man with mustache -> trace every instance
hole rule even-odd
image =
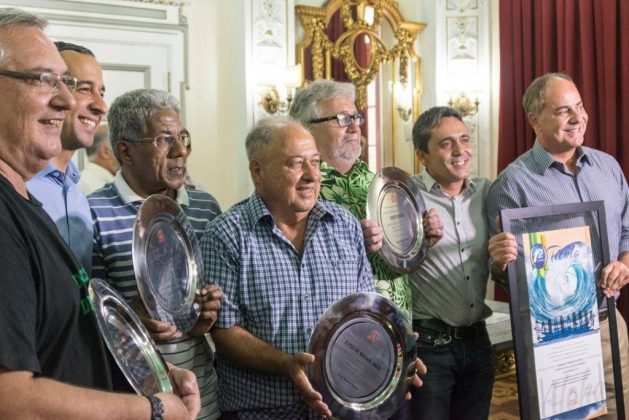
[[[92,222],[88,204],[85,196],[78,185],[80,174],[77,167],[71,160],[76,150],[92,146],[97,128],[107,111],[107,107],[103,98],[105,91],[101,68],[91,50],[81,46],[63,42],[56,42],[55,44],[68,69],[70,75],[79,81],[73,93],[76,105],[66,116],[61,134],[62,150],[57,156],[53,157],[46,167],[26,183],[29,190],[42,204],[57,226],[61,234],[89,275],[91,271],[92,239]]]
[[[392,270],[376,252],[382,245],[383,233],[374,220],[366,220],[366,206],[367,192],[374,175],[360,158],[361,150],[361,126],[365,120],[364,115],[357,110],[355,103],[355,88],[353,84],[321,79],[313,81],[297,93],[289,113],[308,128],[314,137],[321,156],[321,198],[335,202],[346,208],[361,222],[365,243],[377,290],[398,305],[410,320],[411,310],[411,294],[408,276]],[[431,247],[443,235],[442,224],[434,210],[429,210],[423,221],[424,231]]]
[[[132,302],[139,298],[132,257],[133,226],[139,207],[146,198],[154,194],[163,194],[178,202],[198,237],[208,222],[221,212],[216,200],[208,193],[188,189],[184,186],[185,166],[191,134],[182,126],[177,99],[167,92],[154,89],[137,89],[119,96],[112,104],[108,118],[112,147],[122,167],[112,182],[88,196],[94,224],[93,277],[107,280],[127,301]],[[205,336],[215,320],[222,295],[221,289],[211,282],[201,289],[202,303],[201,316],[190,332],[180,332],[173,324],[145,318],[144,323],[165,359],[174,364],[191,370],[196,374],[201,394],[202,409],[198,419],[217,419],[220,414],[216,403],[218,383],[213,365],[214,354]]]
[[[587,126],[588,116],[578,89],[569,75],[562,73],[547,73],[535,79],[524,93],[523,104],[530,126],[535,130],[536,138],[533,147],[519,157],[500,174],[492,186],[488,200],[488,221],[492,237],[488,243],[494,278],[505,280],[507,264],[516,260],[518,249],[517,242],[512,234],[499,232],[498,217],[502,209],[542,206],[604,200],[605,205],[610,261],[603,269],[598,285],[608,297],[618,293],[629,281],[629,189],[620,165],[611,155],[582,145]],[[609,341],[609,324],[606,312],[600,312],[599,316],[603,350],[606,386],[608,393],[608,418],[616,418],[616,403],[613,391],[613,374]],[[616,308],[616,314],[622,371],[625,408],[629,402],[629,346],[625,321]]]
[[[3,299],[0,310],[0,419],[43,418],[194,419],[200,408],[198,388],[193,374],[173,366],[169,371],[179,395],[160,392],[149,399],[137,395],[112,392],[114,385],[106,350],[89,303],[86,273],[39,202],[28,192],[26,182],[45,167],[49,160],[62,151],[61,132],[75,103],[72,92],[78,85],[78,80],[68,74],[68,68],[53,44],[42,31],[47,23],[44,19],[17,9],[0,9],[0,89],[4,98],[0,103],[0,260],[0,294]]]
[[[490,186],[489,179],[471,177],[473,149],[467,128],[458,112],[448,107],[433,107],[421,114],[413,128],[413,142],[417,156],[423,165],[423,171],[412,177],[421,190],[427,206],[436,210],[444,224],[444,235],[429,252],[419,269],[410,275],[413,307],[413,330],[419,332],[418,355],[429,368],[422,388],[413,390],[413,398],[410,402],[411,419],[486,419],[489,413],[494,377],[492,350],[484,320],[492,314],[490,308],[484,303],[489,273],[488,264],[488,231],[486,222],[485,205]]]
[[[349,212],[334,203],[318,200],[320,185],[320,156],[312,136],[299,122],[285,117],[273,117],[257,123],[247,136],[246,147],[250,172],[255,188],[254,194],[214,220],[207,228],[201,244],[207,281],[215,281],[223,288],[225,295],[216,326],[212,332],[218,352],[217,369],[221,385],[219,400],[224,419],[304,419],[332,415],[319,392],[314,390],[306,374],[307,367],[314,362],[314,355],[305,353],[311,333],[321,314],[335,301],[353,293],[373,291],[371,271],[366,257],[360,224]],[[420,374],[425,372],[425,367],[419,361],[417,367]],[[413,376],[413,383],[419,386],[419,377]]]

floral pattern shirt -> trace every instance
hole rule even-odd
[[[366,162],[358,160],[347,174],[343,174],[333,168],[325,162],[321,163],[320,169],[322,178],[320,196],[324,200],[332,201],[348,209],[358,220],[366,219],[366,205],[368,188],[375,174],[368,169]],[[377,253],[368,253],[368,258],[372,268],[376,289],[379,293],[393,301],[407,316],[410,321],[412,312],[410,283],[407,274],[401,274],[391,269]]]

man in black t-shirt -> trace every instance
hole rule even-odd
[[[0,418],[30,418],[41,417],[64,418],[160,418],[193,419],[200,410],[199,393],[194,375],[188,371],[172,367],[171,376],[181,395],[159,393],[151,400],[136,395],[109,392],[113,387],[106,352],[87,299],[86,289],[88,278],[59,234],[56,227],[37,201],[28,193],[25,182],[44,167],[61,149],[60,134],[65,116],[76,104],[71,92],[77,80],[67,75],[67,67],[53,44],[44,34],[45,20],[16,9],[1,9],[0,17],[0,147],[0,291]]]

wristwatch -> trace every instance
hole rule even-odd
[[[164,420],[164,408],[163,403],[157,396],[151,395],[153,396],[147,396],[150,402],[151,406],[151,420]]]

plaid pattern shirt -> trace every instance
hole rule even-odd
[[[350,213],[336,204],[318,201],[308,217],[303,255],[298,252],[277,226],[258,194],[254,193],[250,198],[239,203],[210,223],[201,241],[205,269],[205,283],[215,282],[223,288],[224,296],[216,327],[227,328],[238,325],[267,343],[289,354],[305,351],[312,331],[320,316],[333,302],[351,293],[373,291],[372,274],[365,253],[360,225]],[[222,411],[236,411],[244,418],[303,418],[314,413],[309,413],[291,381],[283,377],[261,374],[221,358],[217,358],[217,372],[220,379],[219,406]]]
[[[322,199],[334,202],[348,209],[358,220],[366,219],[366,205],[368,189],[375,175],[368,168],[367,164],[359,159],[347,174],[340,173],[323,161],[320,167],[322,181],[320,195]],[[387,265],[378,253],[368,253],[368,257],[374,276],[376,289],[380,294],[393,301],[411,320],[412,306],[410,281],[408,275],[396,272]]]

